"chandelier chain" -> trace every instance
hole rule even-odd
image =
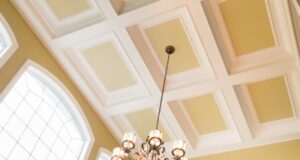
[[[156,129],[150,131],[145,141],[141,144],[139,149],[136,152],[134,151],[136,138],[136,134],[132,132],[125,132],[122,142],[122,146],[114,148],[111,160],[129,160],[132,158],[135,160],[170,160],[166,156],[166,149],[164,145],[164,142],[162,138],[162,132],[158,129],[161,111],[162,111],[162,104],[166,85],[166,81],[168,72],[170,58],[170,54],[174,53],[175,49],[172,45],[168,45],[165,50],[168,55],[162,84],[160,101],[158,111],[156,122]],[[173,147],[171,153],[174,160],[187,160],[185,156],[185,152],[186,144],[182,139],[178,139],[173,143]]]
[[[165,90],[166,78],[168,71],[170,56],[172,54],[168,54],[166,67],[165,70],[164,78],[163,83],[161,95],[160,99],[159,108],[157,116],[156,125],[156,129],[158,129],[160,117],[161,112],[162,104],[163,99]]]

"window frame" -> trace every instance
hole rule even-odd
[[[0,94],[0,102],[2,102],[11,89],[12,89],[24,72],[28,71],[33,72],[39,76],[39,77],[45,81],[60,94],[60,96],[64,98],[65,102],[70,105],[69,106],[73,113],[72,113],[78,121],[81,128],[82,128],[82,132],[86,138],[86,141],[84,146],[81,152],[84,153],[80,156],[79,160],[88,160],[94,143],[95,142],[95,138],[91,128],[87,119],[83,111],[78,103],[74,97],[71,93],[61,81],[59,80],[47,70],[38,64],[34,62],[31,60],[27,60],[23,65],[13,77]]]
[[[0,33],[3,33],[3,38],[6,44],[7,42],[8,46],[4,49],[3,53],[0,53],[0,68],[2,68],[2,67],[12,55],[18,48],[18,43],[12,30],[8,23],[2,14],[0,12]]]

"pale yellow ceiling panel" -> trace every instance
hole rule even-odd
[[[220,8],[227,28],[237,56],[239,56],[259,50],[271,47],[275,45],[275,41],[272,32],[272,30],[268,16],[266,7],[265,0],[228,0],[220,4]]]
[[[127,117],[129,121],[136,130],[139,136],[145,140],[147,137],[150,131],[151,130],[155,129],[156,119],[156,115],[152,109],[149,109],[145,110],[127,114],[126,117]],[[159,124],[159,130],[161,130],[163,134],[163,139],[165,142],[170,141],[170,138],[166,131],[162,126],[163,125]]]
[[[129,71],[126,64],[124,62],[119,55],[117,51],[112,42],[106,42],[106,43],[98,45],[88,49],[83,50],[82,53],[83,56],[89,64],[93,70],[105,86],[108,91],[113,91],[132,86],[136,84],[136,82]]]
[[[173,45],[176,49],[175,53],[171,57],[171,61],[169,71],[170,75],[171,74],[182,72],[199,67],[200,65],[197,60],[196,56],[188,39],[187,35],[179,18],[175,19],[146,29],[145,30],[146,34],[159,58],[162,64],[166,65],[167,55],[165,52],[165,48],[169,45]]]
[[[195,126],[199,134],[204,134],[227,130],[227,128],[223,118],[220,112],[217,104],[212,94],[208,94],[206,95],[200,96],[188,99],[182,101],[184,105],[186,110]]]
[[[293,112],[291,104],[288,93],[287,87],[285,82],[284,77],[277,77],[279,78],[275,78],[247,85],[251,97],[258,116],[258,117],[261,123],[266,122],[288,118],[293,116]]]
[[[88,0],[46,0],[49,6],[54,13],[57,17],[59,19],[63,19],[79,13],[85,11],[89,9],[90,7],[87,1]]]

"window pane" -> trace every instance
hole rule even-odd
[[[6,47],[6,46],[3,36],[1,34],[0,32],[0,58],[1,56],[2,55],[4,50]]]
[[[70,108],[69,104],[67,104],[62,96],[55,89],[33,72],[26,71],[15,84],[0,104],[0,159],[2,158],[10,160],[21,159],[27,159],[46,160],[50,159],[65,160],[78,160],[81,155],[86,139],[76,118]]]

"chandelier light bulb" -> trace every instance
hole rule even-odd
[[[157,147],[161,145],[162,143],[162,132],[160,130],[154,129],[156,130],[151,130],[149,134],[149,142],[151,146]]]
[[[179,139],[175,141],[173,145],[173,149],[172,152],[173,156],[178,157],[182,157],[186,154],[185,153],[186,144],[183,140]]]
[[[189,159],[185,157],[181,157],[180,160],[187,160]]]
[[[125,149],[129,149],[129,150],[134,148],[135,147],[136,135],[136,134],[132,132],[128,132],[124,134],[123,138],[122,145]]]
[[[113,149],[112,157],[111,160],[124,160],[127,154],[125,152],[121,147],[117,147]]]

